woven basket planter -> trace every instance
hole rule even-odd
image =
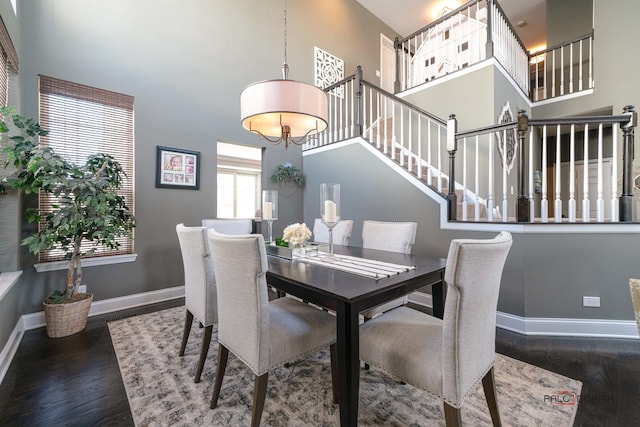
[[[93,298],[93,294],[85,294],[86,298],[75,302],[58,304],[53,304],[43,303],[46,322],[47,335],[51,338],[65,337],[82,331],[86,326],[89,311]]]

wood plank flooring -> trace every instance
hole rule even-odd
[[[106,323],[116,319],[182,305],[183,299],[171,301],[89,318],[86,330],[71,337],[49,340],[43,328],[26,332],[22,342],[0,388],[0,426],[133,426],[133,421]],[[584,386],[574,426],[640,426],[640,340],[551,337],[529,337],[498,329],[496,349],[500,353],[582,381]]]

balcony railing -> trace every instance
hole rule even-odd
[[[473,0],[403,39],[396,38],[396,80],[394,89],[396,93],[407,90],[463,69],[493,57],[505,69],[525,95],[533,101],[539,101],[593,88],[593,32],[534,54],[528,52],[497,0]]]

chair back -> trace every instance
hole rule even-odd
[[[217,322],[217,294],[213,263],[206,239],[204,227],[187,227],[182,224],[175,225],[183,260],[185,287],[185,305],[198,321],[206,327]]]
[[[350,239],[353,226],[353,220],[341,220],[333,227],[333,244],[339,245],[348,246]],[[320,218],[315,218],[313,229],[313,242],[329,243],[329,232],[327,227],[321,220]]]
[[[363,248],[384,250],[408,254],[411,253],[412,247],[415,242],[417,226],[416,222],[383,222],[379,221],[365,220],[363,223],[362,234]]]
[[[480,240],[468,239],[460,239],[452,240],[448,254],[445,275],[447,290],[443,323],[443,397],[450,402],[460,404],[466,395],[493,365],[495,356],[496,311],[501,278],[506,259],[512,243],[511,233],[502,232],[493,239]]]
[[[255,220],[251,219],[202,219],[202,226],[206,228],[214,228],[218,233],[223,234],[237,235],[242,234],[250,234],[255,233]]]
[[[266,279],[268,265],[263,236],[259,234],[239,235],[223,235],[209,228],[208,237],[216,270],[216,280],[218,291],[218,341],[257,372],[265,372],[269,367],[269,304]]]

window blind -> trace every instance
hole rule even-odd
[[[134,211],[134,167],[133,144],[133,115],[134,97],[41,75],[39,79],[40,107],[40,125],[49,131],[48,135],[40,138],[41,143],[49,146],[69,161],[79,165],[84,164],[87,156],[101,152],[111,154],[121,165],[126,175],[119,193],[124,197],[129,208]],[[133,238],[119,237],[120,250],[112,250],[105,247],[96,247],[93,257],[133,253]],[[64,259],[64,252],[60,250],[42,251],[39,256],[40,262],[58,261]],[[56,199],[41,192],[39,199],[41,210],[50,211]],[[88,243],[82,246],[83,251],[94,247]]]

